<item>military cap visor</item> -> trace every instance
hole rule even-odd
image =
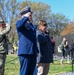
[[[25,14],[29,12],[34,13],[30,10],[32,9],[28,6],[26,6],[26,7],[22,9],[19,13],[21,15]]]

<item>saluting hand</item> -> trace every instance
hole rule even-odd
[[[23,15],[24,17],[28,17],[28,18],[32,15],[31,12],[29,12]]]

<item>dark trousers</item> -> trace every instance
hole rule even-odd
[[[71,59],[74,58],[74,50],[71,50]]]
[[[0,53],[0,75],[4,75],[5,63],[6,58],[6,54],[4,53]]]
[[[36,56],[32,55],[21,55],[19,56],[20,66],[20,75],[33,75],[36,64]]]

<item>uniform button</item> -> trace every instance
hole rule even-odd
[[[27,46],[29,44],[24,44]]]

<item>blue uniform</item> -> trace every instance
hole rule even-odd
[[[37,51],[36,38],[36,31],[31,23],[28,22],[28,17],[26,17],[22,18],[22,19],[17,21],[16,25],[17,31],[19,38],[19,43],[18,50],[18,54],[20,62],[20,75],[33,75],[34,69],[36,65],[36,59]]]

